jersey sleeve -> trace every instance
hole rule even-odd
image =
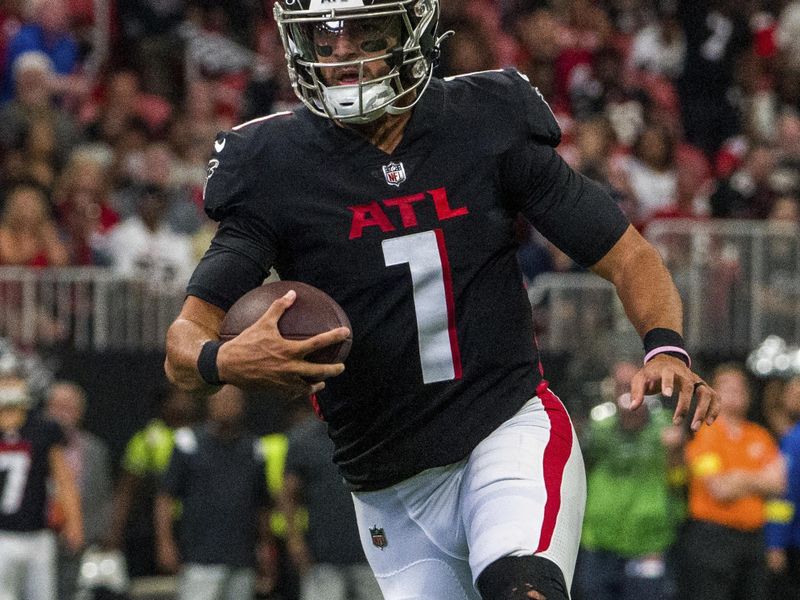
[[[549,105],[537,87],[532,86],[528,78],[517,71],[511,70],[512,77],[519,88],[523,104],[522,110],[526,123],[529,136],[538,143],[555,148],[561,142],[561,129]]]
[[[519,75],[518,87],[520,109],[525,116],[525,136],[503,154],[500,165],[504,190],[514,207],[521,212],[534,227],[581,266],[588,267],[600,260],[621,237],[629,223],[616,203],[600,185],[572,169],[554,150],[560,141],[560,129],[551,110],[538,90],[530,85],[523,77]]]
[[[278,242],[277,234],[267,221],[263,205],[259,206],[255,189],[257,183],[250,167],[253,161],[247,149],[247,139],[237,132],[233,131],[219,134],[214,144],[214,153],[209,163],[204,194],[205,213],[220,224],[214,239],[192,275],[187,288],[188,293],[226,310],[240,297],[263,282],[276,258]]]

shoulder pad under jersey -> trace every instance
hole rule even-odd
[[[235,211],[250,197],[249,186],[253,183],[248,176],[246,168],[248,161],[256,159],[259,152],[259,147],[271,139],[277,139],[267,131],[270,121],[277,117],[285,117],[293,113],[283,112],[252,120],[217,134],[213,147],[213,153],[208,163],[206,180],[203,190],[203,197],[205,212],[212,220],[219,221]]]
[[[561,130],[549,106],[537,88],[532,86],[527,76],[514,69],[501,69],[447,77],[445,81],[473,90],[473,101],[479,105],[482,111],[489,111],[487,118],[491,120],[491,115],[495,114],[505,122],[512,121],[516,131],[525,131],[529,137],[540,143],[555,147],[561,142]]]

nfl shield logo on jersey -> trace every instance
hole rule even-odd
[[[382,167],[385,176],[386,182],[390,185],[398,187],[406,180],[406,174],[404,166],[402,162],[396,163],[392,162],[387,165]]]
[[[371,538],[374,545],[382,550],[388,545],[388,541],[383,528],[378,528],[377,526],[370,529]]]

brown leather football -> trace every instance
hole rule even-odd
[[[290,290],[295,290],[297,297],[293,305],[283,314],[278,323],[278,329],[283,337],[292,340],[302,340],[339,327],[351,327],[348,317],[340,306],[331,297],[321,290],[305,283],[294,281],[275,281],[263,285],[250,291],[240,298],[227,312],[220,329],[220,340],[229,341],[257,321],[269,308],[274,301],[283,296]],[[349,337],[342,342],[320,349],[306,356],[307,361],[326,364],[343,362],[349,353],[353,339]]]

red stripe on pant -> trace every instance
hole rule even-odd
[[[547,497],[545,505],[542,528],[536,553],[546,551],[551,543],[561,505],[561,488],[565,467],[571,453],[573,441],[572,426],[568,415],[562,403],[548,388],[548,382],[544,380],[537,386],[537,395],[541,401],[550,420],[550,436],[543,457],[543,469],[546,493]]]

